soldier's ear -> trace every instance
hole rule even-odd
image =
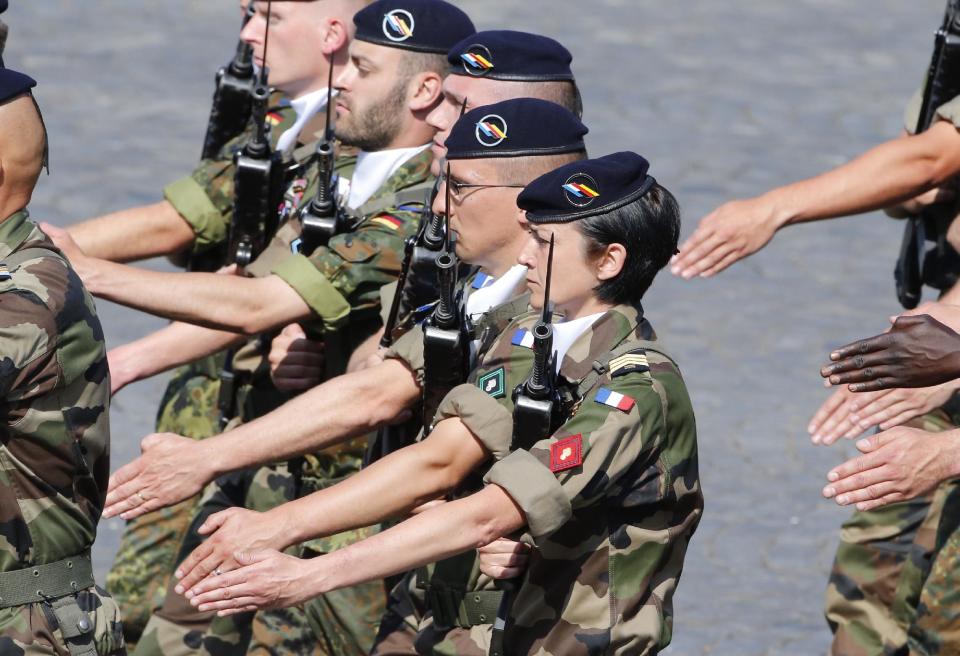
[[[410,110],[414,112],[429,112],[433,110],[442,98],[442,77],[434,71],[425,71],[412,77],[408,90],[409,104]]]
[[[349,43],[350,33],[346,25],[339,18],[331,18],[327,20],[322,40],[322,51],[325,56],[330,57],[342,50],[346,49]]]
[[[604,250],[595,262],[595,272],[597,279],[602,281],[614,279],[621,273],[626,262],[627,254],[626,248],[622,244],[614,243],[606,246]]]

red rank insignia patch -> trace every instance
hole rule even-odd
[[[582,464],[582,435],[578,434],[558,441],[551,446],[550,459],[550,470],[555,473],[576,467]]]

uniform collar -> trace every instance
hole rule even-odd
[[[0,258],[5,258],[11,253],[17,250],[27,239],[35,227],[33,221],[29,219],[29,213],[25,208],[14,213],[10,216],[0,223]]]
[[[326,108],[328,89],[324,88],[309,93],[289,101],[297,117],[295,123],[281,134],[277,142],[276,149],[281,152],[286,152],[292,150],[296,144],[303,128],[320,110]]]
[[[374,196],[405,163],[426,150],[431,144],[426,144],[419,147],[391,149],[373,152],[361,151],[358,156],[355,170],[351,178],[350,193],[347,204],[348,208],[355,209],[361,207]]]
[[[626,341],[655,339],[652,327],[644,317],[642,306],[639,302],[635,305],[618,305],[607,311],[573,342],[562,361],[560,371],[565,378],[571,381],[582,380],[591,370],[595,361],[599,360],[603,354],[610,352]]]

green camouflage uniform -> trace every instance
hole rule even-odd
[[[177,551],[198,505],[199,495],[175,505],[127,522],[120,546],[106,580],[107,587],[122,609],[127,642],[132,649],[138,641],[151,614],[161,607],[175,565]],[[192,257],[221,261],[228,236],[234,198],[234,154],[244,146],[252,134],[252,123],[248,130],[224,146],[217,158],[201,161],[192,174],[168,185],[164,190],[164,196],[195,232]],[[203,439],[219,433],[217,403],[220,376],[225,355],[221,353],[176,369],[160,402],[156,424],[156,432],[171,432],[195,439]],[[295,122],[296,116],[291,106],[274,94],[276,102],[268,112],[271,143],[274,147],[280,135]]]
[[[353,231],[333,237],[328,245],[308,255],[291,254],[291,246],[299,236],[299,222],[291,221],[282,226],[266,251],[246,270],[253,275],[277,275],[297,291],[318,317],[304,327],[325,342],[327,377],[344,372],[350,352],[379,328],[379,288],[397,277],[402,259],[403,241],[416,231],[422,203],[394,203],[409,190],[411,198],[424,199],[429,185],[430,151],[423,151],[402,165],[355,214],[364,218]],[[301,611],[259,612],[253,622],[250,652],[275,650],[304,653],[302,645],[311,644],[323,654],[367,653],[385,602],[382,584],[373,583],[344,590],[307,603]],[[338,482],[359,469],[367,441],[364,437],[290,463],[257,470],[243,503],[247,508],[263,511]],[[271,411],[281,399],[269,393],[269,369],[264,359],[270,345],[262,342],[246,347],[234,361],[253,373],[250,384],[239,394],[244,422]],[[205,654],[245,653],[248,637],[239,628],[241,622],[230,618],[214,619],[204,639]],[[291,551],[304,557],[320,554],[369,536],[376,529],[362,529],[299,545]],[[160,647],[177,642],[168,635],[150,636],[151,644],[136,654],[197,653],[188,648],[182,652]],[[168,613],[166,607],[152,622],[169,634],[173,618],[184,628],[198,626],[194,621],[183,622],[183,613]],[[301,183],[303,203],[315,195],[316,168],[311,166]],[[299,631],[290,631],[291,622],[304,620]],[[182,599],[167,601],[182,611]],[[351,166],[340,169],[345,178],[352,172]],[[194,643],[189,633],[183,640]]]
[[[618,306],[605,313],[574,342],[560,366],[561,386],[572,391],[568,419],[551,437],[531,445],[514,444],[511,391],[531,371],[532,351],[511,343],[516,330],[534,326],[536,315],[521,316],[499,337],[467,384],[457,388],[441,403],[438,418],[459,417],[493,454],[494,462],[483,481],[501,486],[524,511],[529,533],[525,538],[536,546],[510,612],[504,635],[504,654],[656,654],[670,642],[672,634],[672,597],[681,573],[684,553],[701,516],[703,501],[699,486],[694,415],[677,365],[660,352],[640,307]],[[489,647],[490,625],[448,631],[425,625],[435,654],[486,654]],[[604,390],[622,395],[631,402],[619,408],[599,402]]]
[[[944,505],[957,483],[949,480],[929,495],[868,512],[857,512],[844,524],[827,591],[826,617],[835,635],[831,653],[835,656],[884,656],[907,653],[908,634],[926,633],[925,642],[932,644],[942,642],[932,627],[936,625],[934,606],[943,608],[942,604],[934,604],[919,611],[928,629],[924,631],[911,625],[917,615],[917,604],[926,591],[921,592],[937,552],[937,532],[942,522],[956,521],[957,507],[949,503],[950,513],[944,513]],[[956,424],[943,411],[937,411],[908,424],[929,431],[950,430]],[[938,118],[960,127],[960,98],[956,98],[937,109]],[[904,118],[906,129],[913,132],[917,124],[922,97],[919,91],[908,105]],[[935,210],[944,214],[943,219],[949,221],[960,214],[960,204],[955,203]],[[931,581],[933,589],[944,589],[944,583]],[[936,571],[943,572],[950,568],[944,567]]]
[[[68,262],[23,210],[0,223],[0,379],[4,413],[3,439],[0,443],[0,652],[5,656],[45,654],[101,656],[126,653],[117,603],[94,585],[90,555],[105,497],[109,470],[109,377],[103,333],[92,300]]]

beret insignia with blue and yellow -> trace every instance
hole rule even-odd
[[[473,109],[462,116],[453,127],[445,142],[448,160],[506,157],[538,156],[583,151],[587,150],[582,138],[589,130],[572,112],[557,104],[544,100],[529,98],[519,98]]]
[[[642,198],[657,182],[648,174],[649,161],[634,152],[620,152],[604,157],[580,161],[565,165],[534,180],[520,194],[517,201],[518,207],[526,212],[527,220],[532,223],[564,223],[610,212]]]
[[[356,39],[386,46],[427,53],[446,54],[453,45],[475,33],[475,28],[469,17],[460,9],[444,0],[378,0],[355,14]]]
[[[549,37],[523,32],[507,30],[496,30],[476,33],[453,46],[447,56],[453,74],[509,81],[574,81],[574,76],[571,69],[572,55],[564,46]]]

